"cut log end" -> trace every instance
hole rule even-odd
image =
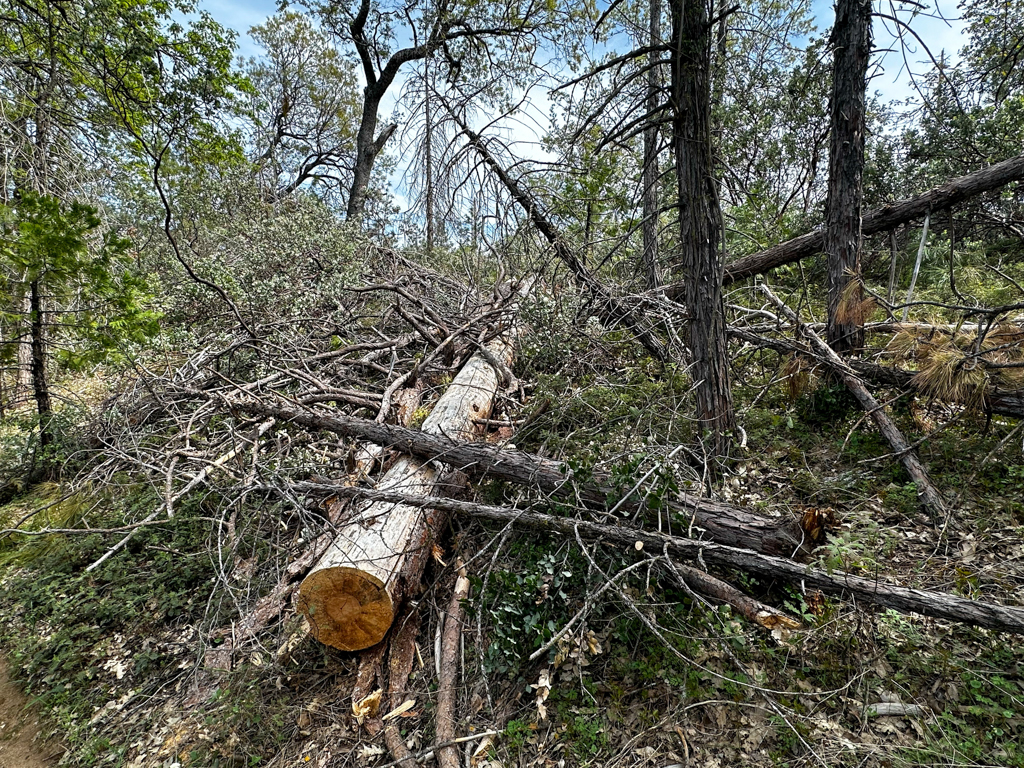
[[[314,572],[302,582],[299,594],[298,609],[308,620],[313,636],[320,642],[345,651],[357,651],[370,647],[383,639],[394,619],[394,608],[392,597],[383,583],[371,574],[351,567],[331,567]]]

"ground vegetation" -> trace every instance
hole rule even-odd
[[[14,1],[0,7],[0,132],[5,138],[0,239],[0,643],[5,655],[0,751],[36,766],[448,766],[1024,765],[1024,417],[1024,269],[1018,12],[1000,0],[966,2],[961,57],[934,52],[901,8],[844,2],[818,32],[808,6],[679,2],[312,4],[283,10],[251,31],[262,53],[232,65],[229,31],[183,3]],[[863,87],[878,59],[865,24],[871,15],[929,54],[909,109]],[[535,119],[539,91],[551,107],[535,153],[509,127]],[[406,171],[412,186],[391,198],[389,170]],[[394,120],[379,128],[390,95],[398,97]]]

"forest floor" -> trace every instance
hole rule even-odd
[[[457,729],[469,737],[498,732],[462,746],[472,768],[835,766],[887,768],[918,766],[1024,766],[1024,646],[1012,635],[863,605],[763,578],[711,568],[748,594],[801,620],[803,630],[772,633],[677,586],[654,562],[657,554],[456,517],[424,579],[416,662],[403,698],[414,702],[397,720],[409,751],[428,750],[435,742],[437,629],[450,600],[457,558],[467,561],[472,585],[463,638]],[[362,656],[322,646],[305,632],[289,601],[280,620],[225,651],[259,600],[273,592],[315,518],[312,505],[290,518],[287,507],[250,497],[235,520],[229,484],[178,501],[174,516],[139,529],[123,550],[87,572],[121,534],[99,533],[143,518],[159,506],[165,486],[121,474],[105,487],[71,490],[63,483],[36,485],[0,509],[0,528],[30,519],[35,527],[89,528],[80,535],[56,534],[0,538],[0,645],[7,649],[13,676],[39,706],[43,734],[57,734],[68,751],[62,764],[79,768],[373,767],[393,764],[383,740],[353,716],[353,689]],[[914,487],[886,444],[842,391],[823,381],[795,393],[777,381],[780,359],[764,352],[737,365],[736,403],[748,441],[719,482],[709,482],[697,451],[675,453],[676,446],[695,446],[686,377],[637,359],[615,331],[588,340],[538,323],[513,371],[528,392],[524,402],[507,397],[492,418],[502,424],[551,405],[514,436],[519,449],[573,461],[578,477],[599,470],[627,486],[651,472],[650,500],[685,491],[704,494],[771,517],[826,509],[835,521],[828,540],[814,554],[813,566],[993,603],[1024,604],[1024,464],[1017,422],[958,411],[909,396],[882,395],[953,509],[948,519],[932,521],[920,512]],[[472,497],[487,504],[518,506],[524,492],[505,483],[481,482]],[[295,476],[344,471],[347,445],[329,462],[319,447]],[[583,618],[548,654],[528,658],[581,610]],[[21,737],[0,747],[38,745],[31,720],[21,721]],[[3,768],[44,767],[45,749]],[[288,426],[272,445],[300,444],[302,433]],[[551,502],[547,514],[586,514]],[[428,398],[445,386],[440,376],[427,382]],[[234,545],[224,544],[227,525],[238,526]],[[672,519],[672,531],[687,530],[688,519]],[[617,589],[597,592],[617,573]]]

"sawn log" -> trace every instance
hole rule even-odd
[[[297,609],[306,616],[314,636],[321,642],[346,651],[362,650],[381,641],[390,627],[405,590],[421,576],[432,533],[440,524],[435,512],[403,504],[374,501],[337,533],[326,553],[301,583]],[[478,352],[465,364],[422,425],[422,434],[465,440],[472,439],[476,431],[475,420],[489,417],[498,384],[498,371]],[[412,456],[402,456],[378,481],[377,489],[412,495],[431,495],[438,476],[437,466]],[[488,353],[508,365],[513,344],[499,337],[488,345]],[[365,438],[387,446],[371,437]]]

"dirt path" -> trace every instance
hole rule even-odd
[[[53,752],[37,739],[39,731],[37,720],[31,712],[25,710],[26,700],[19,690],[9,679],[6,663],[0,657],[0,768],[49,768],[56,765],[56,759],[51,757]]]

